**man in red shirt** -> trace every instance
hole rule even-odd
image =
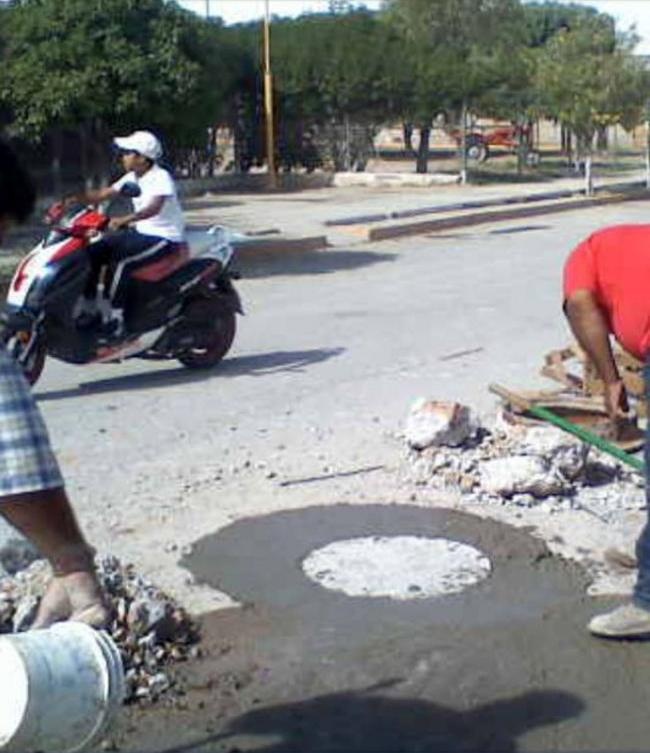
[[[629,412],[627,395],[614,358],[610,341],[610,333],[633,356],[646,362],[645,372],[646,396],[650,402],[650,225],[623,225],[604,229],[593,234],[573,251],[566,263],[564,271],[564,310],[576,339],[593,362],[605,386],[604,400],[607,412],[615,425],[626,418]],[[632,601],[604,614],[594,617],[587,627],[594,635],[616,638],[650,635],[650,522],[647,522],[636,544],[638,573]],[[645,459],[646,468],[650,468],[650,427],[646,430]],[[646,498],[650,501],[650,488],[646,479]]]

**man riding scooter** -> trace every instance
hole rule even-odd
[[[139,130],[127,136],[114,138],[125,173],[118,181],[105,188],[88,190],[66,198],[65,203],[80,202],[94,204],[117,197],[126,184],[137,184],[139,195],[132,197],[134,212],[111,218],[109,229],[123,231],[106,236],[89,247],[91,269],[77,313],[76,322],[79,328],[98,327],[109,339],[123,336],[127,273],[137,267],[158,261],[176,250],[178,245],[184,242],[185,224],[174,182],[169,172],[157,164],[163,152],[159,139],[151,132]],[[103,321],[97,299],[98,286],[102,268],[112,266],[109,283],[105,285],[111,306],[110,316]]]

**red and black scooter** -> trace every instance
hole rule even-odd
[[[243,313],[240,299],[232,283],[233,234],[221,226],[188,233],[188,242],[162,260],[133,270],[121,283],[127,286],[123,336],[107,345],[98,331],[77,327],[76,317],[85,281],[90,269],[88,247],[106,232],[109,220],[107,215],[93,207],[80,205],[71,207],[56,204],[48,210],[49,232],[21,262],[14,273],[0,320],[0,336],[8,349],[20,363],[29,382],[33,385],[40,376],[47,355],[69,363],[82,364],[119,361],[131,357],[154,359],[176,359],[189,368],[210,368],[219,362],[231,347],[236,332],[236,313]],[[98,303],[100,309],[109,305],[100,292]],[[125,194],[133,196],[138,187],[127,185]]]

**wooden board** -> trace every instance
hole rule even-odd
[[[577,343],[563,348],[552,351],[545,356],[545,362],[541,370],[541,374],[558,382],[565,388],[589,397],[602,395],[604,391],[604,384],[598,376],[594,366]],[[643,363],[618,347],[614,347],[614,356],[623,381],[632,403],[631,407],[638,417],[647,417],[649,408],[646,403],[643,373]]]
[[[602,398],[577,395],[561,391],[550,392],[530,391],[518,391],[517,394],[539,407],[547,408],[568,421],[604,438],[621,449],[628,452],[635,452],[643,448],[645,435],[633,420],[625,427],[623,435],[615,440],[611,436],[611,422],[603,406]],[[550,425],[534,416],[511,407],[507,415],[512,421],[529,425]]]

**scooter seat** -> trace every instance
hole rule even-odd
[[[190,255],[188,244],[184,243],[178,244],[174,251],[167,254],[164,258],[139,268],[133,271],[130,276],[131,278],[147,282],[157,282],[170,276],[189,261]]]

